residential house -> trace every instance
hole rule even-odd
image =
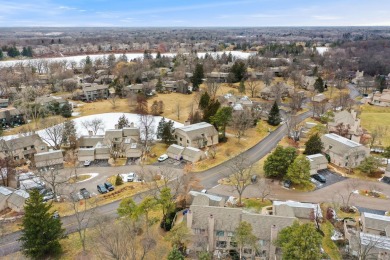
[[[319,204],[307,203],[298,202],[294,201],[273,201],[272,211],[274,216],[294,217],[300,219],[311,219],[315,216],[320,219],[323,217],[322,214],[321,209]]]
[[[206,78],[210,78],[210,79],[220,83],[226,83],[228,81],[229,73],[223,72],[213,72],[206,74]]]
[[[46,170],[50,168],[62,169],[64,166],[64,159],[63,154],[61,150],[51,150],[51,151],[40,153],[35,154],[34,157],[35,165],[38,170]]]
[[[271,215],[265,215],[247,212],[241,208],[234,208],[214,206],[210,206],[210,200],[204,200],[205,205],[196,205],[192,204],[186,216],[187,227],[197,236],[197,240],[193,245],[193,249],[196,251],[207,248],[208,251],[219,257],[223,257],[228,256],[231,251],[237,251],[237,245],[233,240],[234,233],[241,221],[245,221],[251,224],[254,234],[258,239],[258,250],[246,246],[243,251],[243,256],[250,260],[255,256],[261,259],[275,259],[277,253],[274,243],[280,230],[293,224],[297,219],[293,217],[287,217]]]
[[[173,144],[168,147],[167,151],[167,155],[171,158],[177,160],[182,160],[182,159],[193,163],[197,162],[205,158],[206,157],[205,153],[201,150],[197,148],[191,147],[184,147],[179,145]]]
[[[13,193],[14,189],[8,187],[0,186],[0,212],[9,207],[8,206],[7,201],[11,194]]]
[[[17,126],[25,124],[25,119],[23,113],[19,110],[15,108],[11,107],[7,108],[0,108],[0,127],[4,129],[5,128]]]
[[[332,121],[328,123],[328,131],[331,133],[335,133],[353,141],[358,142],[360,142],[360,139],[363,133],[363,130],[360,123],[360,119],[357,116],[357,112],[353,110],[350,112],[346,110],[341,111],[334,114],[334,117]]]
[[[33,134],[31,135],[18,137],[16,138],[4,141],[5,140],[0,140],[0,158],[4,158],[12,156],[14,160],[18,160],[25,159],[32,160],[34,156],[37,152],[47,152],[47,146],[37,134]]]
[[[226,202],[224,198],[219,196],[209,194],[196,191],[191,191],[189,192],[190,198],[189,203],[192,205],[206,205],[220,207],[224,207]]]
[[[361,223],[361,229],[363,233],[368,233],[376,235],[386,236],[390,237],[390,217],[388,216],[381,215],[364,212],[363,212],[360,217]]]
[[[279,98],[284,98],[290,96],[293,92],[293,87],[283,83],[279,84],[278,84],[271,86],[269,86],[264,88],[260,91],[259,96],[260,97],[266,100],[275,100],[279,95]]]
[[[390,260],[390,239],[389,235],[380,235],[373,233],[366,233],[360,229],[357,223],[349,220],[344,220],[344,233],[345,237],[348,242],[351,254],[358,258],[365,258],[383,260]]]
[[[323,103],[323,102],[327,102],[328,100],[326,96],[324,94],[320,93],[321,94],[318,94],[312,97],[312,102]]]
[[[90,160],[88,161],[101,160],[107,160],[115,153],[115,157],[138,158],[141,156],[141,149],[139,143],[140,136],[140,132],[139,128],[135,127],[127,127],[122,129],[114,129],[106,130],[104,135],[92,136],[94,135],[87,136],[83,136],[79,139],[80,147],[78,151],[78,160],[83,161]]]
[[[185,148],[185,147],[179,145],[173,144],[169,146],[166,152],[166,153],[170,159],[171,158],[177,160],[181,160],[182,158],[182,154]]]
[[[1,98],[0,101],[0,108],[7,108],[9,104],[9,99],[7,98],[5,99]]]
[[[314,88],[315,81],[317,80],[317,77],[311,76],[303,76],[302,79],[302,88],[306,90],[312,91],[316,90]]]
[[[60,107],[61,107],[68,103],[68,101],[61,97],[47,96],[41,96],[43,97],[38,97],[36,98],[36,102],[40,104],[45,107],[49,106],[52,102],[58,102]]]
[[[326,134],[321,137],[321,139],[324,145],[324,153],[328,155],[330,159],[330,162],[338,166],[343,167],[355,167],[359,166],[362,161],[368,156],[370,152],[369,148],[366,147],[361,144],[348,139],[333,133],[329,134]]]
[[[19,212],[23,212],[24,210],[24,206],[26,201],[29,197],[29,193],[27,191],[23,190],[16,190],[8,197],[7,202],[8,208],[9,208],[14,211]]]
[[[314,155],[310,155],[306,156],[310,163],[310,175],[313,175],[318,173],[318,171],[322,170],[327,169],[328,161],[324,155],[320,154],[312,154]]]
[[[98,99],[107,99],[109,96],[109,89],[108,91],[109,86],[108,85],[88,84],[83,84],[82,90],[83,90],[84,95],[83,99],[87,101],[92,101]]]
[[[134,84],[126,86],[125,86],[123,90],[125,94],[125,95],[134,94],[143,93],[144,89],[144,85],[142,84]]]
[[[390,107],[390,89],[384,89],[381,94],[379,91],[375,92],[372,98],[371,104],[379,106]]]
[[[208,123],[204,122],[199,123],[185,126],[174,129],[174,134],[176,141],[180,146],[189,147],[201,148],[206,147],[213,145],[218,144],[218,133],[214,126]]]

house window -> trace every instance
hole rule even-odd
[[[180,136],[180,141],[182,141],[182,138]]]
[[[227,244],[227,242],[225,241],[216,241],[216,247],[221,248],[226,248]]]
[[[14,156],[14,160],[19,160],[19,156]]]
[[[233,237],[234,233],[235,232],[227,232],[227,236],[229,237]]]
[[[265,246],[266,242],[263,240],[259,240],[258,242],[260,246]]]
[[[224,231],[222,231],[218,230],[217,232],[216,230],[216,236],[220,237],[224,236]]]
[[[31,149],[34,149],[35,148],[34,145],[31,145]]]
[[[187,140],[187,144],[189,144],[189,140]]]
[[[230,246],[233,247],[237,247],[237,242],[230,242]]]
[[[25,152],[27,149],[27,147],[24,147]]]
[[[195,234],[201,234],[201,229],[197,228],[195,229],[194,230]]]
[[[40,148],[41,150],[45,150],[45,146],[41,146]]]
[[[348,162],[346,162],[345,165],[346,168],[348,166]]]

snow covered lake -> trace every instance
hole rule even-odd
[[[80,117],[71,120],[75,122],[78,138],[83,135],[88,135],[88,131],[82,125],[82,121],[90,121],[97,118],[102,120],[104,124],[104,128],[103,130],[99,130],[97,134],[104,134],[105,129],[106,130],[115,128],[115,124],[117,124],[120,116],[125,115],[129,122],[130,123],[134,123],[134,126],[139,127],[140,125],[139,118],[139,114],[127,113],[105,113],[103,114],[99,114]],[[36,132],[43,140],[47,140],[47,134],[45,130],[40,130]],[[160,116],[154,116],[154,127],[156,132],[158,124],[162,117]],[[14,135],[2,136],[3,140],[8,140],[13,139],[18,137],[18,134]],[[172,120],[174,123],[174,127],[180,127],[184,125],[177,122]]]
[[[45,60],[50,62],[53,61],[67,61],[69,62],[74,61],[79,64],[83,60],[88,56],[93,60],[95,60],[99,58],[102,59],[105,57],[107,58],[109,54],[98,54],[94,55],[84,55],[74,56],[62,57],[50,58],[34,59],[14,60],[4,61],[0,61],[0,67],[11,67],[18,63],[22,62],[25,64],[33,63],[39,60]],[[242,59],[247,59],[251,55],[256,54],[252,52],[232,51],[230,52],[225,52],[226,54],[231,53],[234,57]],[[129,60],[137,59],[139,58],[143,58],[143,53],[131,53],[126,55]],[[176,56],[176,53],[163,53],[162,56],[172,57]],[[209,54],[214,55],[222,55],[224,52],[209,52]],[[198,57],[203,57],[207,52],[197,52]],[[118,58],[124,54],[115,54],[115,57]],[[155,59],[156,53],[151,54]]]

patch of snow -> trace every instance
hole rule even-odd
[[[75,116],[79,116],[80,114],[80,112],[72,112],[72,114],[71,115],[75,117]]]
[[[77,135],[79,136],[88,135],[88,131],[82,126],[82,121],[91,121],[94,119],[100,119],[103,121],[104,129],[97,132],[98,135],[104,135],[104,130],[113,129],[115,128],[115,124],[117,124],[120,116],[125,115],[129,122],[133,122],[135,127],[140,127],[139,119],[139,115],[130,113],[104,113],[102,114],[98,114],[80,117],[78,118],[72,119],[75,123]],[[36,132],[44,141],[50,145],[52,145],[49,140],[48,135],[44,129]],[[158,124],[162,117],[160,116],[151,116],[154,117],[154,131],[156,134]],[[14,135],[4,136],[3,139],[8,140],[14,139],[18,137],[18,133]],[[176,121],[170,120],[174,122],[174,126],[175,128],[184,126]],[[156,139],[156,136],[153,137]]]
[[[353,193],[355,194],[359,194],[359,191],[358,190],[354,190]]]

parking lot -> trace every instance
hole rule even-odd
[[[321,174],[326,179],[326,183],[320,183],[319,181],[315,180],[312,177],[311,181],[316,185],[316,189],[320,189],[331,185],[333,184],[344,180],[348,178],[339,175],[327,169],[323,170],[318,171],[318,174]]]

